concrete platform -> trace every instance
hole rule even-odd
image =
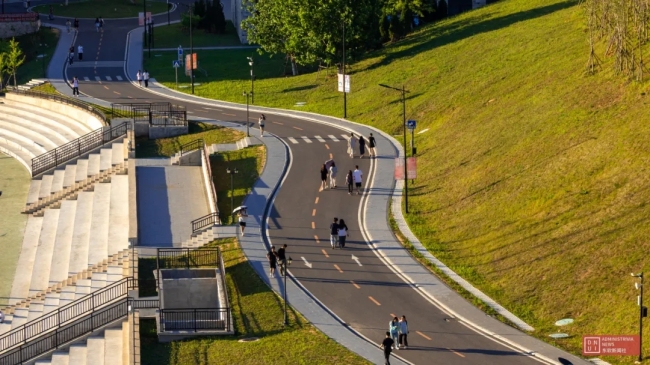
[[[75,179],[74,177],[75,182],[79,182],[84,180],[87,179],[88,175],[88,158],[83,158],[85,159],[78,159],[76,163],[76,168]]]
[[[111,178],[111,186],[110,207],[109,218],[108,241],[108,256],[112,255],[128,247],[129,217],[129,203],[128,199],[129,185],[129,180],[128,175],[113,175]]]
[[[52,259],[57,228],[59,224],[59,216],[60,210],[56,209],[47,209],[44,214],[42,228],[40,236],[33,269],[31,276],[30,291],[30,295],[35,294],[47,288],[48,286],[50,270]]]
[[[138,166],[136,170],[138,204],[139,242],[140,246],[161,247],[180,247],[182,242],[191,237],[191,221],[209,214],[208,206],[203,187],[201,167],[189,166]]]
[[[38,143],[47,150],[51,150],[68,141],[59,137],[55,134],[50,134],[49,130],[42,131],[37,128],[38,124],[34,123],[30,127],[23,124],[17,124],[7,120],[0,116],[0,129],[7,130],[25,137],[33,141]]]
[[[50,196],[54,176],[51,174],[46,174],[41,177],[41,181],[39,193],[39,199],[45,198]]]
[[[90,231],[89,250],[88,265],[93,265],[105,259],[108,255],[109,210],[110,204],[111,184],[105,183],[97,183],[95,186],[93,201],[92,218]]]
[[[73,235],[76,211],[77,209],[77,201],[71,200],[64,200],[61,204],[59,216],[59,223],[57,229],[56,236],[50,269],[48,287],[66,279],[67,279],[69,266],[72,239]]]
[[[88,268],[90,235],[94,193],[92,192],[80,192],[77,198],[77,212],[76,212],[72,239],[70,251],[70,259],[68,271],[70,275],[75,274]]]
[[[35,179],[31,181],[30,186],[28,193],[26,204],[27,205],[37,202],[39,197],[39,193],[41,181],[40,179]]]

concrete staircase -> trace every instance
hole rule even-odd
[[[27,83],[22,85],[18,85],[17,88],[20,90],[29,90],[37,86],[39,86],[44,84],[48,81],[45,79],[33,79],[28,82]]]
[[[237,236],[239,230],[238,226],[233,225],[229,226],[222,226],[217,225],[207,228],[202,232],[181,243],[181,248],[199,248],[206,244],[211,242],[219,238],[232,237]]]
[[[128,321],[125,320],[114,327],[108,328],[99,333],[92,336],[81,342],[72,344],[68,349],[54,352],[49,358],[38,360],[33,364],[38,365],[128,365],[133,356],[130,341],[131,334],[129,328]]]
[[[207,149],[209,155],[221,152],[237,150],[249,147],[250,146],[261,145],[262,143],[258,138],[254,137],[246,137],[234,143],[224,144],[215,144],[207,145]],[[181,157],[181,153],[177,152],[176,154],[172,155],[170,159],[172,165],[178,165]]]

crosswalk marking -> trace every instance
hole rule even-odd
[[[350,137],[346,134],[341,134],[342,137],[346,140],[348,140]]]
[[[84,77],[84,81],[90,81],[89,77]]]
[[[99,76],[95,76],[96,81],[101,81],[101,78]]]
[[[315,138],[320,142],[324,143],[326,142],[325,139],[324,139],[320,136],[319,135],[315,135]]]
[[[116,76],[116,78],[118,81],[122,81],[123,80],[121,76]]]
[[[306,136],[301,136],[302,139],[307,143],[312,143],[312,141]]]
[[[295,138],[291,137],[288,137],[288,140],[294,144],[297,144],[298,142]]]
[[[109,76],[105,76],[108,81],[112,81],[112,78]]]
[[[335,142],[337,142],[340,140],[333,135],[329,135],[327,136]]]

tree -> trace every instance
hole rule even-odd
[[[5,68],[7,74],[12,76],[14,81],[14,87],[17,87],[17,79],[16,75],[17,73],[17,69],[25,62],[25,57],[22,51],[19,46],[19,43],[13,37],[9,42],[9,52],[4,56],[6,59]]]

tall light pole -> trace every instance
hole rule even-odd
[[[249,97],[252,97],[252,91],[250,92],[243,91],[243,95],[246,96],[246,131],[247,137],[250,137],[249,128]]]
[[[251,104],[254,104],[254,77],[255,79],[254,72],[254,64],[253,55],[250,56],[252,57],[247,57],[250,68],[251,84],[251,93],[250,91],[251,97]]]
[[[239,171],[235,168],[234,170],[230,170],[228,167],[226,170],[226,173],[230,175],[231,185],[231,211],[231,216],[234,209],[234,174],[237,174],[238,172]]]
[[[288,323],[287,300],[287,264],[291,263],[292,259],[289,257],[287,263],[286,255],[286,251],[285,254],[285,260],[283,260],[284,274],[284,290],[283,294],[284,306],[284,326],[286,326],[290,323]]]
[[[194,94],[194,66],[193,45],[193,32],[192,27],[193,9],[193,5],[191,4],[189,5],[180,3],[176,3],[177,6],[183,5],[189,8],[190,30],[190,67],[191,89],[191,94]]]
[[[345,63],[346,59],[345,50],[345,23],[343,20],[342,25],[342,64],[343,86],[343,98],[344,118],[347,118],[347,101],[346,82],[346,78]]]
[[[644,276],[642,271],[641,273],[637,274],[632,273],[631,276],[635,277],[640,279],[640,282],[635,282],[635,287],[639,292],[638,300],[639,312],[639,352],[638,359],[636,363],[641,363],[643,358],[642,353],[643,324],[643,318],[647,316],[647,308],[643,306],[643,296]]]
[[[407,148],[406,131],[407,128],[406,123],[405,98],[405,94],[409,92],[407,91],[403,85],[401,89],[390,86],[383,84],[379,84],[379,86],[401,92],[401,99],[403,106],[403,125],[402,123],[403,131],[403,136],[404,154],[403,158],[404,170],[404,185],[405,207],[405,212],[408,213],[408,195],[407,172],[407,159],[406,146]]]

